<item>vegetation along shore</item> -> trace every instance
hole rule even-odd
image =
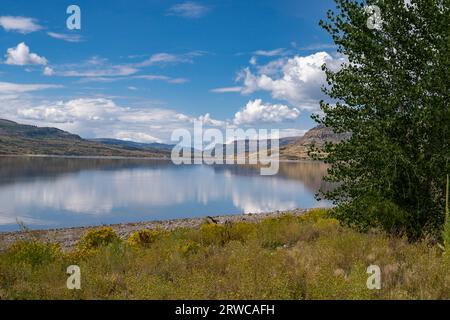
[[[15,238],[0,255],[0,299],[6,299],[450,299],[450,257],[428,238],[412,243],[405,238],[395,237],[376,229],[362,233],[344,226],[330,216],[331,211],[326,209],[312,209],[307,212],[298,211],[259,215],[194,219],[82,229],[78,228],[55,231],[37,232],[2,234],[2,240]],[[71,265],[78,265],[81,271],[81,290],[67,290],[67,267]],[[381,272],[381,290],[369,290],[367,286],[367,269],[368,265],[379,265]],[[69,235],[72,231],[73,237],[65,242],[57,235]],[[53,243],[51,234],[56,235]]]

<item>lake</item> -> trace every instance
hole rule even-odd
[[[331,186],[321,180],[326,171],[326,164],[310,161],[280,163],[279,174],[272,176],[261,176],[259,169],[253,166],[225,165],[208,166],[204,165],[186,165],[176,166],[169,161],[140,159],[61,158],[43,157],[0,157],[0,231],[13,231],[19,229],[19,222],[32,229],[44,229],[66,227],[95,225],[227,214],[256,213],[297,208],[325,207],[331,205],[324,201],[318,201],[313,197],[319,188],[327,189]]]

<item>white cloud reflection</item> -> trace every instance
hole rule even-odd
[[[26,223],[33,225],[49,224],[39,220],[54,220],[64,224],[65,215],[76,216],[88,225],[99,219],[103,222],[119,218],[126,223],[129,217],[136,217],[151,220],[155,215],[159,217],[167,213],[172,218],[176,216],[181,217],[188,209],[212,215],[244,212],[253,213],[290,209],[298,207],[313,207],[318,205],[313,196],[315,191],[309,189],[300,181],[277,176],[269,177],[260,177],[257,173],[232,171],[228,168],[218,168],[203,166],[187,166],[183,167],[167,166],[154,166],[109,170],[90,170],[61,175],[50,178],[37,178],[33,180],[20,181],[0,186],[0,225],[15,224],[16,215],[36,219],[36,221],[21,219]]]

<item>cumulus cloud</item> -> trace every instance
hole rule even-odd
[[[25,34],[40,30],[42,28],[35,19],[27,17],[15,16],[0,16],[0,26],[4,28],[7,31],[13,31]]]
[[[206,115],[201,115],[201,116],[197,118],[197,120],[202,122],[204,126],[205,125],[214,126],[216,127],[225,126],[227,122],[218,120],[211,118],[211,117],[209,113],[204,114]]]
[[[81,42],[83,39],[81,35],[75,34],[67,34],[51,32],[47,32],[47,33],[50,37],[68,42]]]
[[[8,49],[6,55],[5,54],[6,59],[5,63],[9,65],[17,65],[21,66],[28,65],[46,65],[48,62],[46,58],[38,55],[34,53],[31,53],[29,47],[23,42],[14,47]]]
[[[273,98],[286,101],[300,109],[313,110],[317,110],[319,101],[325,98],[321,90],[322,85],[326,84],[326,78],[324,73],[321,68],[324,63],[332,69],[337,70],[341,64],[346,62],[345,58],[341,57],[334,57],[325,52],[320,52],[306,56],[297,56],[287,59],[284,58],[273,61],[266,65],[259,67],[255,72],[246,67],[238,76],[238,81],[243,81],[243,88],[241,92],[244,94],[250,94],[259,91],[265,91],[270,92]]]
[[[187,1],[182,3],[176,4],[169,8],[167,12],[167,15],[176,16],[187,18],[198,18],[202,17],[208,13],[209,9],[209,8],[203,5],[191,1]]]
[[[111,99],[103,98],[81,98],[65,101],[48,102],[35,105],[17,106],[12,117],[21,122],[28,122],[44,126],[55,126],[61,129],[78,134],[84,137],[110,137],[120,139],[132,140],[140,142],[154,142],[169,141],[172,131],[176,129],[185,128],[189,130],[193,128],[192,123],[196,120],[202,120],[205,126],[213,126],[224,125],[224,122],[214,119],[208,114],[197,118],[177,112],[173,110],[150,107],[126,107],[118,105]],[[0,111],[3,112],[2,107],[0,103]]]
[[[225,134],[226,128],[235,128],[239,126],[270,129],[275,128],[280,129],[280,137],[295,136],[303,135],[304,131],[299,129],[294,129],[288,126],[289,122],[294,120],[299,116],[299,112],[296,108],[292,108],[282,105],[264,103],[260,100],[251,101],[231,119],[225,120],[219,120],[212,117],[209,113],[198,116],[188,115],[169,109],[165,109],[149,105],[131,107],[119,105],[110,98],[106,97],[90,97],[57,101],[36,101],[35,97],[27,97],[28,92],[61,87],[56,85],[38,85],[34,84],[24,85],[0,82],[0,114],[5,118],[22,123],[43,126],[56,127],[79,135],[85,138],[112,138],[142,142],[171,142],[170,138],[175,129],[186,129],[192,133],[194,121],[202,121],[204,128],[215,128],[220,130]]]
[[[264,123],[278,123],[286,121],[290,121],[294,120],[298,118],[300,114],[299,110],[295,108],[289,108],[288,106],[280,104],[264,104],[261,99],[255,99],[257,100],[249,101],[243,109],[236,113],[233,122],[237,125],[257,123],[263,122]]]

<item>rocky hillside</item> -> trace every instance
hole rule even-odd
[[[290,160],[309,159],[308,153],[308,149],[313,145],[320,148],[327,142],[338,143],[341,141],[350,137],[350,134],[346,133],[342,134],[335,134],[331,129],[326,127],[322,125],[320,125],[308,131],[305,135],[298,139],[285,146],[280,147],[280,158],[283,159]]]

